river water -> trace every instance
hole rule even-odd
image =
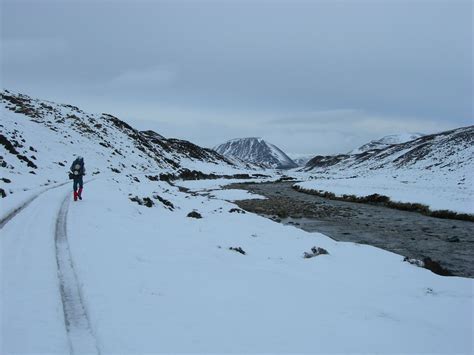
[[[282,223],[292,224],[308,232],[320,232],[338,241],[347,241],[371,245],[412,258],[421,259],[428,257],[439,262],[444,267],[457,276],[474,277],[474,222],[434,218],[414,212],[403,211],[380,206],[358,203],[331,200],[320,197],[299,192],[292,188],[293,182],[276,182],[278,183],[234,184],[227,187],[242,189],[267,197],[267,200],[246,200],[234,202],[242,208],[276,220]]]

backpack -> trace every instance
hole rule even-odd
[[[69,179],[73,179],[82,175],[84,175],[84,170],[85,172],[84,166],[84,162],[82,158],[77,158],[72,164],[70,169],[71,171],[69,174]]]

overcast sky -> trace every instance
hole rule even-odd
[[[201,145],[210,147],[232,138],[251,136],[263,137],[288,152],[319,154],[345,152],[367,141],[384,135],[405,132],[428,133],[473,124],[472,20],[473,8],[471,1],[446,0],[310,1],[251,1],[241,0],[201,1],[197,0],[149,1],[45,1],[1,0],[2,86],[37,97],[76,105],[91,112],[109,112],[143,129],[151,128],[164,135],[187,139]]]

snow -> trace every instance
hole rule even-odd
[[[83,201],[70,202],[67,224],[67,236],[77,279],[95,338],[102,353],[155,353],[159,352],[228,353],[313,353],[468,353],[472,351],[472,330],[473,280],[456,277],[442,277],[404,262],[401,256],[369,246],[336,242],[318,233],[310,233],[251,214],[228,213],[234,206],[213,190],[213,196],[205,196],[209,188],[217,188],[216,181],[183,182],[204,195],[189,195],[164,182],[137,183],[126,176],[99,178],[86,184]],[[40,352],[68,352],[68,345],[59,293],[54,251],[54,225],[59,208],[70,187],[63,186],[44,193],[2,229],[1,247],[2,259],[3,353]],[[176,208],[171,212],[157,200],[151,209],[128,200],[130,196],[146,197],[157,194],[173,203]],[[314,246],[325,248],[330,254],[308,259],[301,257]],[[196,219],[185,217],[192,210],[198,211],[204,218]],[[231,251],[228,247],[241,247],[247,255]]]
[[[265,199],[265,197],[242,190],[230,189],[222,189],[224,186],[236,183],[252,182],[255,180],[227,179],[217,179],[215,180],[205,180],[183,181],[180,182],[180,186],[188,189],[193,192],[197,192],[204,195],[217,198],[228,201],[234,201],[248,199]],[[276,180],[276,177],[270,178],[260,179],[261,182],[268,182]]]
[[[39,197],[26,209],[4,226],[1,232],[0,244],[1,266],[1,307],[2,327],[1,331],[2,345],[1,353],[5,354],[16,353],[43,353],[64,352],[68,348],[68,344],[58,283],[57,269],[54,245],[54,226],[55,218],[59,208],[59,202],[70,186],[49,191]]]
[[[380,149],[385,148],[391,145],[403,143],[411,141],[424,136],[424,134],[418,133],[401,133],[397,134],[389,135],[376,140],[374,140],[357,148],[352,150],[347,154],[359,154],[367,151],[373,149]]]
[[[400,202],[419,203],[429,206],[431,210],[449,210],[462,213],[474,214],[474,184],[470,180],[467,186],[455,186],[435,177],[431,179],[424,180],[404,178],[396,178],[381,175],[369,177],[318,179],[301,182],[295,185],[306,189],[332,192],[338,196],[347,195],[355,195],[359,197],[367,196],[373,194],[381,194],[389,197],[394,201]]]
[[[0,225],[1,284],[0,311],[1,318],[0,353],[70,353],[85,349],[99,353],[372,353],[472,353],[472,319],[474,280],[457,277],[442,277],[402,261],[402,256],[369,246],[335,241],[319,233],[310,233],[248,213],[230,213],[236,199],[264,198],[244,191],[223,189],[224,185],[242,180],[225,179],[165,182],[146,179],[147,174],[171,173],[181,168],[224,174],[255,172],[211,158],[205,161],[174,151],[159,150],[158,156],[149,149],[139,150],[125,130],[120,130],[104,117],[83,112],[71,107],[32,100],[32,106],[51,105],[54,111],[34,119],[2,109],[2,134],[23,144],[18,150],[39,166],[33,170],[0,144],[0,154],[6,163],[1,175],[12,182],[1,182],[8,195],[1,203],[0,221],[17,209],[17,214]],[[339,172],[314,180],[315,173],[291,171],[309,186],[346,191],[399,193],[405,199],[419,191],[421,197],[453,202],[453,208],[462,208],[461,191],[472,197],[472,180],[467,179],[448,197],[452,175],[421,176],[412,172],[399,172],[395,181],[387,178],[393,171],[382,176],[368,175],[357,181]],[[65,177],[74,154],[84,155],[88,173],[82,201],[72,202],[71,183]],[[79,130],[76,122],[100,123],[107,133]],[[302,256],[314,246],[326,249],[330,253],[305,260]],[[154,205],[151,209],[130,200],[134,197],[150,198]],[[201,220],[187,217],[191,210],[201,213]],[[466,163],[457,173],[463,175],[470,165]],[[159,197],[172,203],[174,208],[160,202]],[[243,248],[245,256],[232,248]],[[279,178],[273,174],[268,180]]]

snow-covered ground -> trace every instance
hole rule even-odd
[[[340,178],[326,178],[322,177],[295,184],[305,189],[332,192],[338,196],[347,195],[354,195],[361,197],[367,196],[373,194],[381,194],[389,197],[394,201],[401,202],[420,203],[426,205],[432,210],[449,210],[462,213],[474,214],[474,183],[472,177],[467,181],[465,185],[454,185],[449,181],[445,181],[441,178],[434,176],[423,179],[414,179],[409,176],[403,177],[393,177],[382,174],[368,177]]]
[[[370,246],[336,242],[319,233],[309,233],[248,213],[229,212],[235,205],[223,200],[249,197],[240,191],[217,192],[223,181],[198,181],[182,183],[191,190],[187,193],[164,182],[136,181],[130,177],[118,175],[114,177],[100,177],[86,184],[83,201],[74,202],[69,199],[71,186],[61,186],[44,192],[1,228],[2,353],[67,353],[71,350],[107,353],[368,353],[472,353],[472,317],[474,280],[456,277],[442,277],[402,261],[403,257]],[[330,254],[305,259],[301,256],[315,246],[325,248]],[[131,201],[133,197],[150,198],[154,205],[150,208]],[[202,214],[202,220],[186,217],[191,210]],[[171,211],[157,196],[174,204]],[[243,248],[244,255],[230,248]]]

